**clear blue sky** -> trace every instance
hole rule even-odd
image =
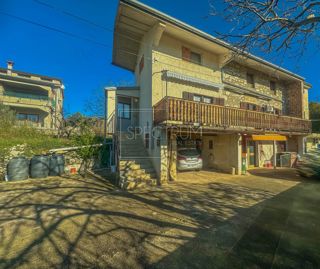
[[[104,86],[122,83],[133,84],[134,80],[132,73],[111,65],[113,36],[112,32],[118,3],[116,0],[39,0],[63,10],[87,19],[110,30],[105,30],[87,24],[40,4],[35,0],[0,0],[0,11],[14,15],[95,41],[105,45],[100,45],[52,31],[0,14],[0,66],[5,68],[8,58],[15,62],[15,69],[23,71],[57,77],[62,79],[66,87],[65,94],[65,108],[68,113],[84,112],[84,105],[87,99],[91,97],[93,93],[102,90]],[[212,34],[216,31],[226,28],[222,20],[216,17],[208,17],[209,11],[209,0],[195,0],[163,0],[159,1],[151,0],[143,0],[143,2],[198,28]],[[259,55],[307,78],[307,81],[314,85],[310,93],[310,100],[320,101],[319,85],[320,70],[319,66],[320,56],[315,49],[316,44],[311,44],[308,51],[299,62],[295,59],[279,59],[274,56]]]

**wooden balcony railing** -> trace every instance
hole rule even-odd
[[[285,116],[280,116],[272,114],[241,109],[210,104],[195,102],[172,97],[165,97],[154,106],[154,120],[155,124],[165,123],[182,124],[192,124],[196,123],[201,126],[215,128],[231,128],[237,130],[248,129],[280,131],[286,132],[311,133],[311,122],[307,120]]]

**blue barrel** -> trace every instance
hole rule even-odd
[[[30,174],[31,178],[44,178],[48,177],[49,173],[49,157],[46,155],[36,155],[31,159],[30,164]]]
[[[28,179],[29,175],[29,161],[27,158],[23,157],[16,157],[12,159],[8,162],[7,168],[8,181],[23,180]]]
[[[49,176],[59,176],[63,175],[65,167],[65,160],[64,156],[59,154],[55,154],[50,156],[49,165]]]

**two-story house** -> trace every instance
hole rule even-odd
[[[13,61],[8,61],[7,68],[0,68],[0,102],[16,111],[17,123],[29,125],[45,130],[57,130],[60,126],[63,115],[64,85],[61,80],[56,78],[13,70]]]
[[[262,167],[270,164],[276,166],[276,157],[278,152],[296,152],[302,154],[304,150],[304,138],[311,130],[308,107],[308,90],[311,86],[300,76],[251,54],[243,55],[230,45],[210,35],[137,1],[131,0],[120,0],[114,30],[113,64],[135,73],[136,87],[112,87],[106,89],[107,132],[113,134],[115,139],[115,156],[122,186],[129,188],[141,181],[147,180],[160,182],[177,178],[176,161],[178,147],[195,147],[200,150],[205,169],[217,169],[232,173],[241,174],[243,170],[252,167]]]

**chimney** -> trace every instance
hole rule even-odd
[[[12,70],[13,68],[14,62],[10,60],[8,60],[7,63],[7,74],[11,75],[12,74]]]

